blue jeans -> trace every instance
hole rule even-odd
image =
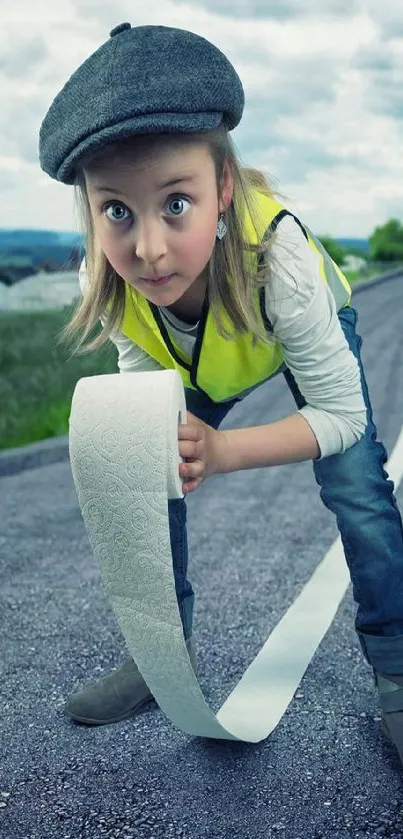
[[[377,431],[374,423],[368,390],[360,356],[361,338],[355,331],[357,314],[354,308],[346,307],[339,312],[339,319],[350,348],[359,362],[363,395],[367,409],[367,422],[365,434],[359,441],[344,452],[313,462],[313,469],[323,503],[335,514],[353,587],[354,600],[358,605],[355,626],[364,656],[372,669],[391,674],[403,674],[403,530],[401,517],[394,494],[394,486],[384,469],[387,453],[382,443],[376,440]],[[177,597],[186,640],[191,636],[194,600],[193,588],[187,578],[188,556],[186,524],[186,498],[169,500],[169,521]],[[187,409],[213,427],[218,428],[221,422],[239,399],[235,398],[225,403],[216,403],[193,389],[185,389]],[[286,368],[284,375],[298,408],[306,404],[290,371]]]

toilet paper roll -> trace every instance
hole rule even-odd
[[[323,569],[317,569],[314,591],[302,592],[292,608],[299,610],[300,627],[297,636],[290,609],[216,715],[207,705],[188,656],[176,595],[168,517],[168,500],[183,497],[179,467],[182,460],[179,454],[178,423],[185,424],[187,416],[183,383],[177,370],[103,375],[79,379],[74,392],[70,414],[69,443],[71,468],[88,537],[100,567],[102,581],[129,650],[159,707],[176,726],[186,733],[209,738],[259,742],[270,734],[282,717],[317,646],[328,626],[349,581],[345,567],[333,561],[333,577],[330,581]],[[329,583],[333,599],[329,604]]]

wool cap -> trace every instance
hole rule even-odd
[[[39,157],[41,168],[53,178],[66,184],[74,184],[75,167],[82,156],[115,141],[139,134],[160,133],[191,133],[211,130],[224,122],[229,132],[241,121],[245,100],[243,86],[231,62],[218,48],[206,39],[189,31],[165,26],[153,25],[133,27],[126,21],[111,30],[109,39],[84,61],[70,77],[53,101],[41,125],[39,135]]]

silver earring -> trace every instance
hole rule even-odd
[[[227,228],[223,219],[223,215],[221,212],[220,217],[217,226],[217,231],[216,236],[221,240],[225,235],[227,231]]]

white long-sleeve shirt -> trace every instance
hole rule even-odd
[[[366,408],[362,392],[358,362],[350,349],[340,324],[333,294],[322,278],[319,268],[320,262],[318,254],[309,246],[300,228],[291,216],[285,216],[277,226],[277,240],[273,245],[272,252],[275,259],[275,274],[265,286],[265,310],[273,328],[274,335],[281,344],[285,364],[291,372],[307,404],[299,410],[309,424],[318,442],[322,458],[344,451],[359,440],[366,430]],[[118,367],[121,372],[134,372],[160,370],[164,368],[118,329],[110,336],[118,351]],[[180,320],[164,307],[159,308],[168,331],[186,354],[192,357],[196,339],[198,324],[190,325]],[[84,259],[79,270],[80,289],[84,293],[87,274]]]

